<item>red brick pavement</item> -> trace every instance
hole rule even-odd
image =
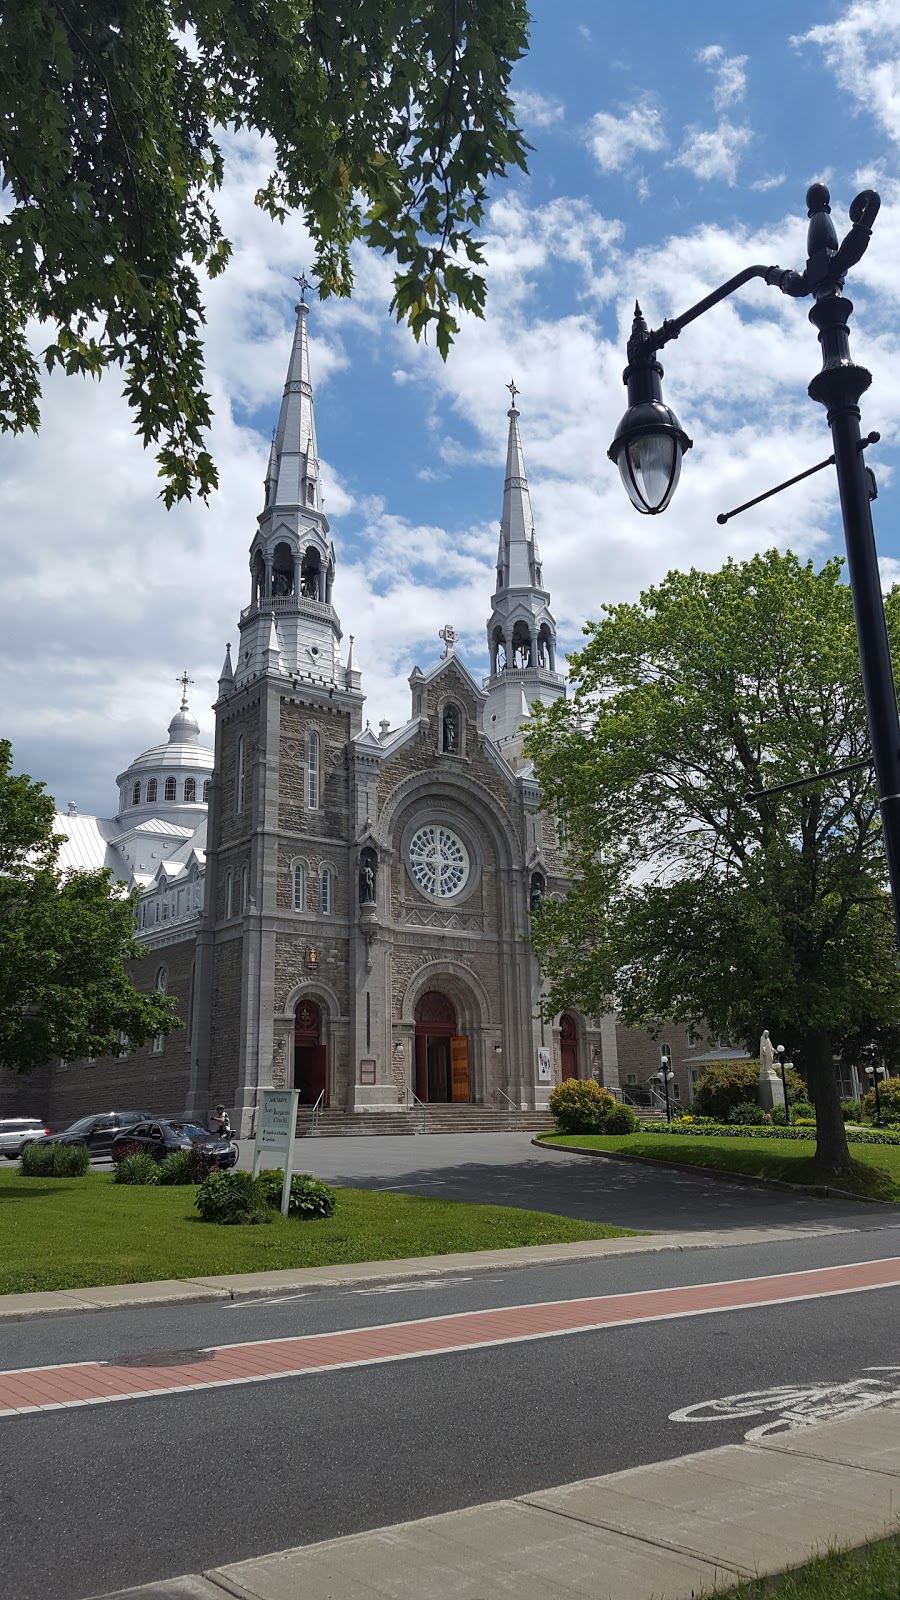
[[[88,1362],[0,1373],[0,1417],[262,1381],[595,1330],[628,1324],[749,1308],[900,1286],[900,1257],[787,1274],[572,1300],[529,1304],[318,1334],[216,1347],[188,1364],[131,1367],[114,1363]]]

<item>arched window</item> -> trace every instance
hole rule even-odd
[[[245,799],[245,742],[244,737],[240,736],[237,743],[236,760],[235,791],[235,810],[239,813],[243,812]]]
[[[166,802],[174,802],[176,799],[176,781],[174,777],[169,777],[165,780],[164,793],[164,798]]]
[[[147,781],[146,798],[148,803],[154,803],[157,799],[157,779],[151,779]]]
[[[333,913],[334,905],[334,870],[326,865],[321,867],[320,878],[320,910],[322,914],[329,915]]]
[[[167,921],[169,913],[168,900],[164,900],[162,904],[162,921]]]
[[[157,896],[155,903],[155,914],[154,919],[157,924],[160,922],[161,912],[160,901]]]
[[[246,912],[248,906],[249,890],[249,870],[246,864],[241,868],[240,885],[240,909],[242,914]]]
[[[318,809],[319,805],[319,735],[311,731],[308,736],[308,767],[307,771],[308,805],[310,809]]]
[[[314,491],[314,486],[310,481],[307,485],[307,501],[310,505],[314,504],[314,500],[315,496]]]
[[[305,871],[303,864],[298,862],[293,868],[292,902],[294,911],[301,912],[306,910]]]
[[[224,914],[226,919],[232,918],[233,912],[233,872],[229,869],[225,875],[225,883]]]
[[[138,781],[133,784],[132,793],[132,803],[135,807],[140,804],[141,796],[141,783]]]
[[[189,778],[184,780],[184,799],[185,803],[195,802],[196,798],[196,782],[194,778]]]
[[[202,799],[204,804],[208,803],[211,780],[208,779],[203,782]]]

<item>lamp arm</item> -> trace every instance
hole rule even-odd
[[[683,328],[712,308],[751,280],[760,278],[792,297],[804,297],[811,293],[805,274],[774,266],[765,266],[757,264],[744,269],[676,318],[665,320],[659,329],[651,331],[647,337],[649,347],[655,350],[678,337]]]

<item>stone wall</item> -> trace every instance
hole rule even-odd
[[[241,1024],[243,936],[239,934],[234,937],[220,940],[215,946],[212,1005],[209,1092],[210,1105],[222,1103],[229,1107],[234,1105],[237,1093]]]

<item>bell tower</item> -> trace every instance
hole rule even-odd
[[[490,674],[485,684],[488,696],[484,711],[484,730],[507,757],[514,757],[520,752],[522,727],[535,700],[551,701],[565,694],[565,680],[556,670],[556,622],[549,608],[550,594],[545,587],[527,481],[516,400],[519,391],[511,381],[507,457],[497,562],[496,587],[487,628]]]
[[[341,625],[333,606],[335,552],[323,506],[307,338],[306,278],[301,276],[293,344],[276,428],[270,450],[264,488],[264,505],[250,550],[251,602],[242,612],[239,625],[241,638],[233,679],[237,688],[260,674],[272,671],[304,679],[326,689],[359,690],[359,675],[343,664],[340,647]]]

